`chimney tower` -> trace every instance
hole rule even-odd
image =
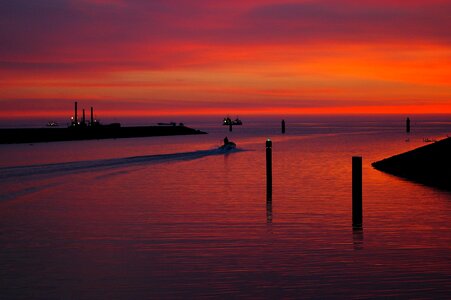
[[[76,100],[75,102],[75,109],[74,120],[74,124],[77,125],[78,125],[78,111],[77,106],[78,104]]]

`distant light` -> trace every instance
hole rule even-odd
[[[267,141],[271,141],[269,137],[267,140]]]

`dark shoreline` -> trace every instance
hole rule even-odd
[[[404,153],[400,154],[372,163],[372,166],[376,169],[391,174],[418,182],[426,185],[438,187],[447,190],[451,191],[451,136],[444,139],[415,149]]]
[[[111,127],[107,126],[85,127],[53,128],[22,128],[0,129],[0,144],[33,143],[82,140],[103,139],[130,138],[137,137],[167,136],[176,135],[185,135],[205,134],[207,133],[181,125],[176,126],[146,126],[124,127]]]

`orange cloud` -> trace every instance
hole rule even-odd
[[[62,105],[79,98],[112,112],[119,104],[129,115],[162,113],[166,114],[235,111],[252,114],[274,111],[289,113],[356,113],[406,111],[422,113],[451,112],[448,104],[451,100],[451,43],[447,29],[451,25],[449,17],[450,5],[445,1],[353,1],[287,1],[282,4],[274,0],[256,1],[178,1],[62,0],[50,7],[43,1],[18,0],[0,4],[0,18],[5,26],[0,29],[2,44],[0,51],[0,117],[18,114],[43,114],[63,111]]]

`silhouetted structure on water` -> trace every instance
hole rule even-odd
[[[234,120],[233,120],[229,117],[227,117],[223,119],[223,125],[225,125],[229,126],[229,130],[231,133],[233,129],[231,128],[235,125],[242,125],[242,122],[238,117]]]
[[[70,123],[69,127],[88,127],[101,126],[101,125],[94,117],[94,108],[90,106],[90,121],[86,122],[85,108],[82,109],[82,117],[81,122],[78,118],[78,104],[79,103],[75,102],[74,107],[74,115],[71,119],[71,123]],[[115,127],[119,126],[120,128],[120,123],[111,123],[113,124],[103,125],[104,126],[111,126]]]
[[[407,152],[390,157],[373,163],[372,165],[375,169],[422,183],[428,185],[435,186],[449,190],[451,190],[451,137],[449,137],[444,139]]]
[[[268,138],[266,142],[266,167],[267,187],[267,201],[271,201],[272,199],[272,141]]]
[[[242,121],[238,118],[237,118],[234,120],[233,120],[229,117],[227,117],[223,119],[223,125],[242,125]]]
[[[362,200],[362,157],[358,156],[354,156],[352,159],[352,224],[354,229],[362,228],[363,223],[362,221],[363,217]]]
[[[93,107],[91,107],[91,121],[87,124],[84,108],[81,121],[78,120],[78,103],[75,101],[74,112],[70,125],[66,128],[24,128],[0,129],[0,144],[23,143],[32,143],[62,141],[82,140],[97,139],[122,138],[159,136],[178,135],[205,134],[205,132],[187,127],[181,123],[175,126],[145,126],[121,127],[121,123],[114,123],[103,125],[94,118]]]

